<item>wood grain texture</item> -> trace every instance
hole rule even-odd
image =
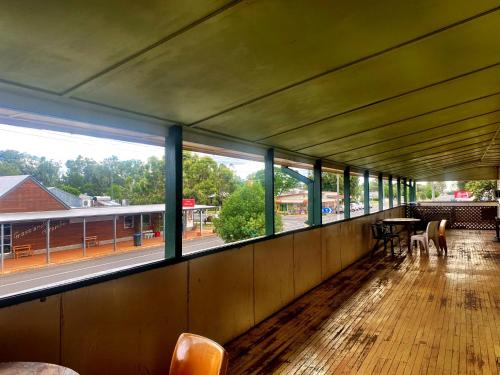
[[[79,375],[76,372],[68,368],[53,364],[36,362],[5,362],[0,364],[0,373],[4,375],[24,375],[28,374],[47,375]]]
[[[421,374],[496,374],[500,371],[496,350],[500,345],[500,244],[490,241],[495,234],[490,231],[448,231],[449,252],[447,257],[438,255],[436,249],[432,246],[429,255],[418,251],[393,258],[379,254],[373,258],[366,258],[328,280],[270,318],[264,321],[226,346],[230,354],[230,374]]]

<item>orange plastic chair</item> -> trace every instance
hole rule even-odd
[[[196,375],[200,374],[207,375],[225,375],[227,371],[228,361],[228,357],[227,353],[223,347],[217,343],[205,337],[189,333],[182,333],[179,337],[173,353],[170,369],[170,375]]]

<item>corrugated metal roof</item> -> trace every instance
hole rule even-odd
[[[78,197],[74,195],[56,187],[48,187],[49,192],[57,197],[67,205],[72,208],[78,208],[82,207],[82,200]]]
[[[165,212],[165,204],[154,204],[152,205],[139,205],[112,207],[75,208],[74,209],[50,211],[28,212],[10,213],[0,214],[0,223],[10,223],[27,221],[58,220],[75,218],[92,217],[116,215],[132,215],[145,213]],[[183,208],[183,210],[196,210],[214,208],[217,206],[197,205],[195,207]]]
[[[10,191],[19,184],[29,177],[31,176],[27,175],[20,175],[18,176],[0,176],[0,197],[1,197]]]

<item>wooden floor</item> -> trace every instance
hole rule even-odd
[[[484,231],[448,231],[449,256],[438,256],[434,248],[426,255],[414,250],[412,254],[394,258],[380,255],[360,262],[326,282],[226,346],[230,354],[230,374],[341,374],[500,374],[500,244],[491,242],[494,232]]]

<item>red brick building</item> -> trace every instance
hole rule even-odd
[[[4,176],[0,177],[0,213],[24,212],[39,211],[47,211],[69,209],[70,207],[50,192],[35,179],[27,175],[21,176]]]
[[[33,250],[46,250],[47,220],[50,220],[50,244],[51,250],[61,250],[81,247],[83,243],[83,223],[85,219],[85,237],[96,236],[101,243],[108,243],[114,241],[114,219],[116,215],[116,241],[131,239],[133,234],[140,231],[141,214],[136,213],[138,206],[116,207],[125,214],[121,215],[104,208],[76,209],[70,207],[31,176],[6,176],[0,177],[0,219],[13,218],[12,222],[4,224],[4,252],[9,254],[13,246],[24,245],[31,245]],[[142,231],[162,231],[162,213],[165,205],[143,205],[145,211],[142,215]],[[17,221],[23,217],[30,221]],[[44,220],[35,219],[43,216]],[[29,220],[31,216],[34,220]]]
[[[64,194],[53,194],[54,189],[49,190],[31,176],[0,176],[0,224],[3,228],[4,254],[10,254],[14,246],[30,245],[35,253],[47,251],[47,227],[50,227],[49,244],[50,251],[64,250],[83,247],[84,237],[96,237],[100,244],[118,242],[132,239],[134,234],[140,233],[144,236],[160,236],[163,230],[163,215],[165,208],[165,204],[76,208],[71,202],[63,200]],[[195,205],[194,200],[185,200],[191,202],[189,206],[184,207],[184,221],[186,230],[193,230],[195,213],[199,212],[201,220],[202,212],[214,207]],[[72,196],[72,201],[79,198]]]

